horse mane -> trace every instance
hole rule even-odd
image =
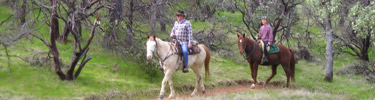
[[[249,48],[247,49],[251,49],[248,47],[252,46],[252,45],[255,41],[247,37],[244,37],[246,44],[246,48],[245,48],[243,49]],[[254,48],[253,46],[252,50]],[[246,53],[246,50],[245,51]]]
[[[167,42],[162,40],[162,39],[156,37],[155,40],[156,42],[163,43],[167,43]]]

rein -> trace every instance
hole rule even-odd
[[[164,62],[170,57],[176,54],[179,54],[177,52],[173,52],[173,49],[171,45],[170,47],[171,49],[173,53],[172,53],[168,55],[163,59],[161,59],[160,55],[156,52],[157,57],[158,55],[160,65],[163,66],[164,66]],[[158,47],[157,42],[155,39],[156,45],[156,49]],[[169,53],[168,51],[167,55]]]

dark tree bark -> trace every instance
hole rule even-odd
[[[209,5],[211,4],[203,4],[202,6],[202,0],[196,0],[195,2],[196,4],[199,8],[200,9],[202,14],[203,14],[205,19],[207,19],[211,17],[212,17],[212,15],[216,12],[218,5],[222,3],[224,1],[222,0],[218,0],[215,4]]]
[[[52,9],[51,15],[50,32],[50,41],[51,43],[50,48],[53,55],[53,57],[55,64],[55,72],[57,73],[61,80],[65,80],[66,78],[64,74],[61,69],[61,65],[62,65],[59,58],[59,52],[57,48],[56,41],[57,38],[59,33],[58,27],[59,27],[57,16],[57,10],[56,12],[57,4],[56,0],[51,0],[51,4],[53,8]]]
[[[111,32],[106,33],[103,41],[102,46],[106,48],[114,48],[114,47],[116,43],[115,43],[118,38],[119,23],[121,22],[121,18],[123,6],[123,0],[111,0],[111,4],[113,5],[113,9],[110,9],[109,12],[110,20],[111,28]]]
[[[158,14],[157,12],[160,26],[160,30],[165,33],[166,31],[167,33],[166,28],[167,20],[169,19],[166,18],[165,11],[166,13],[166,9],[165,5],[160,5],[158,8]],[[160,4],[165,1],[163,0],[158,0],[158,4]]]
[[[19,18],[20,18],[20,24],[23,25],[26,21],[26,17],[25,19],[26,14],[26,10],[27,0],[23,0],[21,6]]]
[[[157,8],[157,0],[151,0],[151,6],[152,4],[151,9],[150,24],[151,32],[150,33],[154,35],[156,35],[155,28],[156,24],[156,20]]]
[[[79,75],[84,66],[91,58],[91,56],[87,57],[87,53],[89,49],[89,45],[90,45],[94,36],[95,30],[95,29],[98,25],[99,21],[99,15],[97,15],[96,19],[93,25],[92,24],[92,28],[89,39],[83,47],[82,46],[80,41],[83,40],[80,38],[81,28],[81,21],[88,19],[89,16],[91,16],[103,7],[103,5],[99,5],[90,13],[84,13],[93,5],[99,2],[97,1],[99,0],[94,1],[90,1],[88,5],[78,9],[75,8],[75,1],[70,2],[68,1],[64,1],[64,0],[58,3],[57,2],[59,1],[55,0],[51,0],[52,10],[51,8],[50,14],[51,12],[50,18],[51,16],[50,25],[50,44],[45,40],[39,36],[33,33],[29,33],[32,35],[42,41],[49,49],[52,53],[55,65],[55,71],[61,80],[75,80]],[[56,42],[57,38],[59,35],[59,27],[58,18],[59,18],[65,22],[64,31],[64,33],[68,33],[71,32],[74,38],[74,47],[72,60],[68,66],[68,69],[66,74],[65,75],[61,69],[62,63],[59,58],[59,53]],[[57,14],[63,13],[61,11],[58,13],[57,10],[58,7],[60,7],[56,5],[62,3],[63,3],[69,7],[69,11],[65,10],[67,14],[67,18],[63,18]],[[81,62],[78,69],[74,75],[74,72],[75,68],[80,60],[81,60]],[[45,9],[49,9],[47,6]],[[64,9],[66,8],[61,8]]]
[[[128,20],[126,24],[126,26],[129,32],[133,37],[134,35],[133,28],[134,14],[136,10],[136,8],[137,0],[130,0],[129,5],[129,10],[127,15],[126,13],[127,20]]]

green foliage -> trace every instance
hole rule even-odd
[[[363,39],[369,35],[375,33],[375,6],[371,6],[375,4],[374,2],[371,2],[371,4],[372,5],[363,7],[360,3],[361,2],[357,2],[356,5],[351,8],[350,12],[350,16],[353,16],[355,19],[355,21],[351,23],[353,25],[353,29],[357,32],[359,37]]]

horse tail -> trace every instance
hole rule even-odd
[[[201,46],[204,48],[204,49],[206,53],[205,64],[204,62],[205,68],[205,79],[207,80],[208,79],[210,74],[209,69],[210,56],[210,52],[208,48],[204,45]]]
[[[291,54],[291,59],[290,64],[291,68],[290,66],[292,73],[291,78],[293,83],[294,81],[295,83],[295,68],[296,60],[294,56],[294,53],[292,49],[289,49],[289,50]]]

